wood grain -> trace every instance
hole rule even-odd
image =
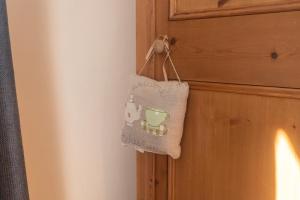
[[[300,124],[300,101],[293,99],[269,97],[221,92],[217,92],[196,90],[192,90],[190,96],[188,111],[182,145],[182,155],[180,159],[175,161],[170,159],[169,174],[171,174],[169,185],[169,189],[171,193],[168,200],[197,200],[201,199],[210,200],[275,200],[275,140],[276,134],[279,129],[284,129],[293,143],[293,147],[300,156],[300,137],[298,128]]]
[[[254,14],[282,12],[300,10],[300,0],[252,0],[248,1],[236,0],[200,0],[170,0],[170,20],[176,20],[193,19],[200,18],[221,17],[230,16],[247,15]]]
[[[200,20],[175,21],[169,22],[169,36],[176,38],[177,42],[173,48],[173,55],[175,64],[182,79],[187,80],[226,83],[242,84],[266,86],[300,88],[300,72],[299,68],[300,58],[300,21],[300,12],[289,12],[272,14],[225,18],[204,19]],[[278,57],[271,57],[274,52]],[[172,78],[176,78],[173,74]]]

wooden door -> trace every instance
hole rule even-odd
[[[191,87],[182,145],[182,157],[175,161],[168,157],[148,153],[137,155],[137,200],[296,200],[298,194],[289,194],[300,188],[300,35],[300,0],[202,0],[138,0],[137,5],[137,63],[139,67],[143,63],[146,50],[157,36],[166,34],[171,38],[173,58],[181,78],[189,83]],[[159,57],[146,74],[157,79],[162,79],[158,63]],[[170,70],[170,77],[175,77]]]

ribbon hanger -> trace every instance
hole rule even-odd
[[[169,60],[170,63],[174,71],[179,82],[181,83],[181,80],[176,69],[172,59],[170,55],[170,50],[169,46],[168,37],[166,34],[165,36],[161,36],[160,38],[155,40],[149,49],[146,55],[145,59],[146,59],[144,64],[139,71],[138,73],[140,76],[146,66],[153,57],[156,54],[160,54],[164,52],[166,54],[163,63],[162,68],[165,81],[168,81],[168,78],[165,66],[166,62]]]

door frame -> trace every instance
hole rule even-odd
[[[145,61],[145,56],[150,46],[157,36],[168,33],[163,30],[167,30],[166,26],[168,19],[168,15],[158,17],[159,9],[166,9],[166,5],[168,8],[168,0],[136,0],[136,70],[138,71]],[[164,200],[168,199],[168,157],[166,156],[157,155],[150,153],[137,153],[136,157],[137,173],[137,200]],[[156,69],[156,63],[159,62],[159,58],[155,58],[148,66],[145,70],[144,75],[157,79],[160,79],[161,73],[157,73],[160,71]]]

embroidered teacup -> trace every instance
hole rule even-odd
[[[167,128],[165,124],[163,124],[166,120],[168,117],[168,113],[164,111],[158,109],[152,108],[146,108],[145,111],[145,121],[144,119],[141,123],[141,125],[147,132],[157,136],[162,136],[166,134],[167,132]]]

